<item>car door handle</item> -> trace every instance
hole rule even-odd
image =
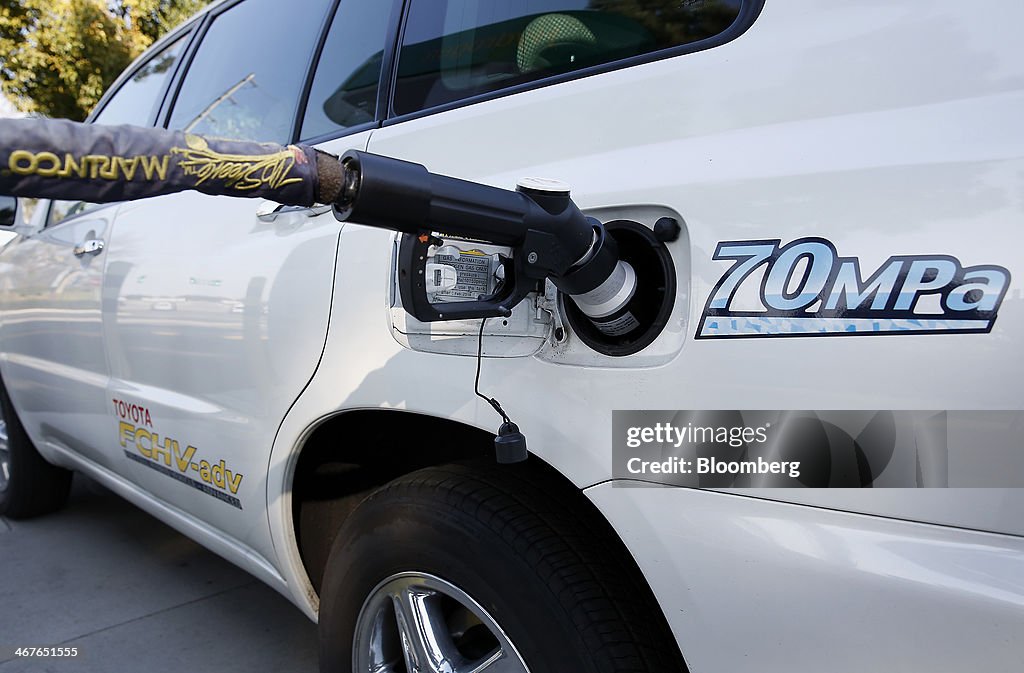
[[[87,254],[96,255],[103,251],[106,243],[100,239],[87,239],[73,249],[74,256],[81,257]]]
[[[330,205],[319,205],[311,207],[301,207],[280,205],[272,202],[267,202],[257,207],[257,218],[264,222],[273,222],[281,215],[293,213],[302,213],[311,218],[328,212],[332,209]]]

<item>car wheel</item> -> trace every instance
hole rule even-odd
[[[59,510],[66,502],[71,484],[72,472],[52,465],[45,461],[32,444],[14,410],[5,388],[0,383],[0,515],[13,519],[29,518]]]
[[[479,467],[456,465],[419,470],[385,485],[361,503],[343,525],[332,548],[325,572],[320,611],[320,652],[322,673],[565,673],[677,672],[686,670],[658,608],[634,566],[623,559],[606,523],[573,499],[572,504],[551,495],[564,489],[516,466]]]

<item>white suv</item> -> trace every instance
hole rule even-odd
[[[329,210],[185,193],[111,205],[43,201],[0,254],[0,405],[7,432],[0,444],[0,514],[29,517],[61,506],[74,470],[82,471],[266,582],[320,622],[322,670],[367,672],[898,671],[1024,671],[1024,492],[1019,410],[1024,403],[1022,203],[1024,90],[1023,3],[953,1],[673,0],[301,0],[220,1],[160,41],[119,79],[92,115],[95,123],[155,125],[219,137],[312,144],[332,154],[358,149],[424,164],[432,171],[509,189],[527,175],[565,180],[582,211],[604,223],[644,289],[635,324],[597,330],[570,300],[542,285],[504,319],[419,322],[402,304],[399,235],[339,221]],[[455,271],[430,297],[439,305],[493,291],[502,248],[454,238],[433,250],[435,263]],[[738,459],[700,453],[703,479],[687,479],[685,456],[671,453],[708,421],[741,431],[724,441]],[[530,458],[514,466],[494,463],[495,412],[475,389],[499,402],[528,438]],[[775,463],[756,452],[779,418],[801,432],[773,443]],[[948,488],[805,488],[916,485]]]

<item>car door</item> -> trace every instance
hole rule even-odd
[[[182,193],[127,204],[117,215],[115,244],[108,249],[106,297],[112,309],[105,317],[111,377],[107,402],[113,404],[108,436],[137,482],[156,497],[207,522],[269,559],[273,552],[266,530],[266,469],[278,424],[316,370],[327,331],[340,226],[327,207],[285,208],[273,202]],[[214,13],[178,89],[167,119],[169,128],[220,137],[286,143],[297,137],[336,153],[365,146],[371,129],[376,127],[376,99],[384,37],[391,16],[390,3],[342,2],[335,17],[329,0],[282,3],[272,0],[248,0],[223,6]]]
[[[110,404],[106,395],[109,373],[103,337],[103,274],[107,259],[105,248],[111,244],[112,221],[121,204],[97,205],[79,201],[39,202],[39,231],[12,242],[3,255],[10,268],[2,298],[3,321],[0,341],[4,346],[5,382],[23,423],[44,453],[49,445],[71,450],[114,472],[124,473],[122,462],[111,459],[112,447],[108,440]],[[189,37],[190,27],[185,27],[167,38],[151,55],[133,66],[105,98],[93,119],[96,123],[149,125],[160,104],[167,81]]]

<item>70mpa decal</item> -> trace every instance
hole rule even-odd
[[[795,240],[782,247],[780,239],[719,242],[712,259],[734,261],[711,292],[695,337],[699,339],[724,338],[899,334],[986,333],[991,330],[1011,279],[1008,269],[995,265],[963,266],[957,258],[949,255],[917,255],[893,256],[865,279],[857,257],[840,257],[831,241],[814,236]],[[759,282],[760,311],[735,310],[732,306],[738,291],[747,284]],[[919,299],[929,295],[937,295],[940,312],[919,309]]]

